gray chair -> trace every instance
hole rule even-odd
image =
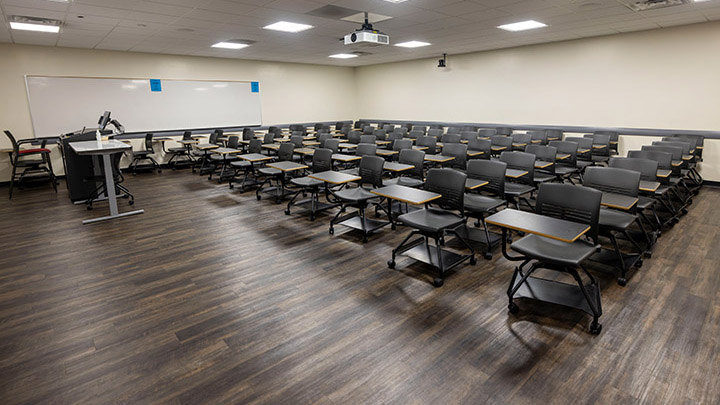
[[[609,162],[609,167],[631,170],[639,172],[641,180],[650,181],[657,181],[658,162],[650,159],[612,157]],[[657,201],[655,197],[655,192],[642,193],[642,192],[638,197],[637,210],[642,220],[652,228],[654,234],[652,240],[653,244],[660,234],[663,223],[660,219],[655,208]],[[649,216],[650,212],[653,216],[652,220]]]
[[[430,137],[424,136],[419,138],[418,138],[416,142],[416,146],[421,147],[425,147],[425,153],[431,155],[436,154],[437,150],[437,141],[435,137]]]
[[[387,133],[385,129],[376,129],[373,133],[374,137],[375,135],[376,140],[386,140],[387,136]]]
[[[416,130],[411,130],[407,135],[408,138],[413,139],[417,139],[426,135],[424,131]]]
[[[441,136],[441,141],[443,144],[460,143],[461,139],[461,135],[453,134],[446,134]]]
[[[495,130],[496,135],[511,136],[513,133],[513,129],[508,127],[496,127]]]
[[[408,148],[406,148],[399,151],[398,163],[404,164],[413,165],[412,169],[401,172],[400,176],[390,179],[384,180],[383,183],[384,186],[395,184],[414,188],[421,187],[424,183],[424,160],[425,152]]]
[[[500,161],[484,160],[470,160],[467,165],[467,172],[468,178],[480,180],[489,182],[484,186],[480,188],[480,194],[476,193],[465,193],[464,200],[464,207],[466,215],[472,218],[476,218],[475,227],[482,225],[482,237],[473,236],[478,233],[473,229],[467,227],[467,238],[472,241],[482,243],[486,245],[487,249],[484,257],[488,260],[492,259],[491,249],[497,245],[500,240],[499,235],[489,232],[487,225],[485,222],[485,217],[495,212],[498,208],[508,203],[504,200],[505,192],[505,181],[506,163]]]
[[[450,156],[454,158],[454,159],[446,163],[447,167],[449,167],[463,171],[466,170],[467,164],[467,145],[459,143],[448,143],[443,145],[442,154],[445,156]]]
[[[376,140],[377,140],[375,136],[376,135],[362,135],[361,134],[359,143],[362,144],[375,144]]]
[[[478,135],[477,131],[462,131],[460,134],[461,140],[468,142],[478,138]]]
[[[541,162],[545,164],[550,163],[550,165],[535,170],[533,180],[536,186],[541,183],[549,182],[556,180],[555,169],[555,165],[557,153],[557,148],[545,145],[535,144],[531,144],[526,147],[525,152],[535,154],[537,162]]]
[[[350,143],[354,144],[358,144],[360,143],[362,134],[358,131],[350,131],[347,135],[347,142]]]
[[[514,205],[516,209],[520,210],[520,203],[525,203],[528,208],[534,212],[534,208],[529,199],[535,191],[534,172],[535,155],[524,152],[502,152],[500,155],[500,161],[505,162],[508,169],[517,169],[528,173],[518,178],[513,182],[505,182],[505,199]]]
[[[257,170],[257,177],[262,180],[262,181],[256,191],[256,196],[257,200],[261,200],[263,191],[276,191],[276,203],[280,203],[283,197],[285,176],[283,171],[270,167],[263,167]],[[280,144],[278,151],[277,161],[293,161],[295,145],[291,142]],[[271,185],[274,181],[276,185],[268,190],[263,190],[266,184]]]
[[[490,138],[492,144],[491,149],[491,153],[495,156],[500,154],[503,152],[512,150],[512,144],[513,140],[511,136],[497,135]]]
[[[531,136],[531,140],[530,143],[535,144],[546,145],[548,141],[547,138],[546,131],[544,130],[532,130],[526,132]]]
[[[523,285],[529,283],[528,279],[538,269],[552,270],[571,275],[584,296],[589,313],[594,317],[589,329],[592,334],[600,334],[602,327],[598,320],[602,313],[599,284],[587,270],[583,263],[599,250],[598,238],[600,226],[599,222],[602,193],[597,190],[565,184],[541,184],[537,200],[537,214],[579,223],[591,227],[585,235],[586,239],[579,239],[571,243],[556,240],[533,234],[528,235],[510,245],[512,250],[523,256],[516,259],[522,260],[522,264],[516,267],[508,289],[509,309],[511,313],[519,313],[519,307],[514,302],[514,296]],[[578,267],[591,282],[586,286],[578,271]],[[530,268],[526,271],[525,266],[531,263]]]
[[[368,125],[364,127],[362,133],[364,135],[371,135],[374,133],[375,129],[376,128],[370,125]]]
[[[428,129],[426,135],[428,136],[432,136],[438,138],[442,137],[443,135],[443,130],[438,128],[439,129]]]
[[[306,176],[293,178],[289,181],[292,185],[299,188],[288,203],[285,214],[290,215],[292,205],[310,204],[309,212],[311,221],[314,221],[316,215],[320,208],[325,209],[330,207],[321,207],[319,200],[319,194],[321,189],[324,185],[323,181],[317,180]],[[314,151],[311,169],[312,173],[317,173],[332,170],[332,161],[331,157],[333,153],[331,149],[320,149]],[[310,192],[310,197],[307,201],[301,202],[295,202],[300,195],[304,195]]]
[[[528,133],[516,133],[512,135],[512,150],[524,151],[527,146],[531,144],[532,139],[532,135]]]
[[[465,261],[469,261],[472,266],[476,263],[473,248],[456,229],[466,222],[464,215],[464,192],[467,175],[456,170],[444,168],[445,169],[431,169],[428,173],[424,189],[428,191],[440,194],[440,198],[432,201],[432,207],[428,204],[425,209],[403,214],[398,217],[399,222],[414,229],[397,248],[393,249],[391,259],[388,263],[388,267],[392,269],[396,266],[395,259],[397,255],[412,251],[409,256],[429,264],[438,270],[438,277],[434,278],[433,285],[438,288],[443,285],[446,272],[452,269]],[[446,235],[454,236],[469,250],[471,254],[461,255],[441,249]],[[434,240],[435,246],[429,246],[429,238]],[[421,236],[415,240],[409,241],[415,235]]]
[[[490,138],[497,135],[497,133],[496,129],[481,129],[477,131],[478,135],[478,137],[483,138]]]
[[[579,175],[579,170],[577,167],[577,155],[578,145],[576,142],[568,141],[550,141],[548,146],[556,147],[558,155],[569,155],[569,157],[560,160],[556,160],[555,171],[555,175],[560,182],[567,181],[574,185],[573,176]]]
[[[448,127],[446,131],[447,134],[459,134],[462,132],[460,127],[456,127],[453,126],[449,127]]]
[[[152,156],[155,152],[153,146],[153,134],[151,133],[146,134],[144,143],[145,149],[140,151],[132,151],[133,158],[130,165],[130,170],[134,176],[137,172],[138,163],[145,160],[150,162],[151,168],[157,170],[158,173],[162,172],[162,169],[156,160]]]

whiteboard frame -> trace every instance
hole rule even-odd
[[[129,80],[151,80],[151,78],[131,77],[88,76],[58,75],[25,74],[24,78],[28,107],[30,114],[33,137],[37,139],[37,134],[35,129],[30,97],[30,91],[28,82],[28,78],[41,78],[45,77],[56,78],[83,79],[106,79]],[[214,79],[166,79],[160,78],[157,80],[166,81],[185,81],[208,82],[217,82],[244,83],[261,82],[256,80],[236,80]],[[182,130],[198,131],[214,129],[214,126],[209,128],[186,128],[170,129],[162,131],[155,131],[158,133],[184,131]],[[261,107],[260,122],[259,126],[263,126],[262,111],[262,92],[258,92]],[[128,135],[137,134],[143,132],[127,132]],[[238,127],[238,128],[247,126],[232,126],[228,128]]]

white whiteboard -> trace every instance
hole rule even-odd
[[[251,82],[175,80],[161,80],[161,91],[151,91],[150,79],[88,78],[68,77],[26,76],[26,84],[35,137],[55,136],[87,127],[96,127],[99,116],[106,110],[112,112],[112,117],[124,125],[126,132],[148,132],[168,130],[250,126],[262,124],[261,104],[258,86],[253,93]]]

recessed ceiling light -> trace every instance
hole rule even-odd
[[[350,54],[341,53],[337,54],[331,55],[328,57],[332,58],[341,59],[348,59],[358,57],[358,55],[354,54]]]
[[[526,21],[519,22],[508,24],[503,25],[496,27],[504,30],[513,32],[534,29],[548,26],[546,24],[532,20],[528,20]]]
[[[398,43],[394,45],[396,46],[408,48],[414,48],[427,46],[431,45],[430,43],[419,41],[407,41],[409,42]]]
[[[39,32],[58,33],[61,27],[56,26],[40,24],[36,24],[16,22],[10,22],[11,29],[20,30],[35,31]]]
[[[397,3],[401,3],[406,1],[408,0],[383,0],[385,1],[397,4]]]
[[[213,45],[211,46],[214,48],[232,49],[235,50],[244,48],[249,46],[250,45],[245,43],[231,42],[220,42]]]
[[[295,33],[307,30],[313,28],[313,26],[305,24],[293,23],[292,22],[280,21],[263,27],[263,29],[274,30],[278,31]]]

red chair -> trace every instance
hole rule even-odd
[[[57,191],[57,185],[55,176],[52,168],[50,156],[51,151],[45,147],[47,140],[42,140],[39,148],[19,149],[22,144],[31,144],[37,140],[32,139],[28,139],[17,141],[9,130],[3,131],[9,139],[12,145],[12,152],[10,152],[10,158],[12,169],[9,197],[11,199],[14,186],[17,181],[20,188],[27,175],[34,177],[39,173],[47,175],[51,182],[56,193]],[[22,171],[18,176],[18,169],[22,169]]]

